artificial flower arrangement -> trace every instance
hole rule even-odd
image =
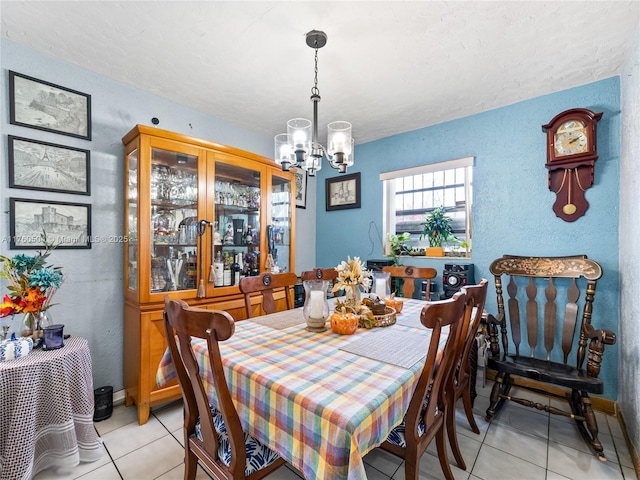
[[[10,293],[4,295],[3,301],[0,307],[0,317],[23,313],[31,313],[33,319],[41,312],[45,311],[52,306],[51,301],[56,291],[62,284],[64,279],[60,267],[48,266],[47,259],[55,247],[47,242],[45,232],[41,236],[45,248],[43,252],[39,251],[33,256],[18,254],[10,258],[0,255],[0,261],[2,265],[0,276],[7,279],[10,284],[7,288]],[[27,325],[30,329],[35,329],[35,325]]]
[[[361,286],[367,291],[370,289],[372,281],[370,272],[366,270],[364,263],[357,257],[352,258],[349,256],[347,262],[343,261],[334,269],[338,272],[338,276],[331,292],[336,292],[347,288],[359,288]]]

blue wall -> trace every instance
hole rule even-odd
[[[473,202],[473,257],[468,261],[475,265],[476,279],[483,277],[493,280],[488,270],[490,262],[504,254],[525,255],[551,255],[585,254],[602,264],[604,274],[599,282],[594,307],[594,319],[598,326],[618,332],[619,308],[618,216],[620,145],[620,99],[619,76],[433,126],[356,146],[355,165],[349,172],[362,172],[362,196],[360,209],[325,212],[324,178],[337,176],[336,171],[324,167],[318,175],[316,261],[318,266],[328,267],[336,265],[348,256],[359,256],[363,259],[382,258],[382,183],[378,176],[382,172],[470,156],[475,156]],[[541,127],[562,111],[578,107],[604,113],[598,124],[598,159],[596,163],[594,185],[585,194],[590,206],[584,216],[570,223],[557,218],[551,209],[556,197],[548,188],[546,162],[546,136]],[[605,397],[616,400],[617,396],[617,346],[607,347],[601,376],[605,381]],[[402,262],[422,266],[433,266],[441,273],[445,260],[410,257]],[[487,301],[487,311],[496,312],[495,290],[491,287]]]

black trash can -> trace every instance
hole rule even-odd
[[[94,416],[93,418],[94,422],[105,420],[111,417],[113,409],[113,387],[109,386],[104,386],[94,390]]]

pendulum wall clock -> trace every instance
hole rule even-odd
[[[573,222],[585,213],[589,205],[585,197],[585,191],[593,185],[595,162],[598,158],[596,146],[596,128],[598,120],[602,117],[602,113],[595,113],[587,109],[575,108],[563,112],[557,115],[547,124],[542,126],[543,130],[547,132],[547,157],[548,181],[549,189],[556,194],[556,200],[553,206],[553,210],[556,215],[567,222]]]

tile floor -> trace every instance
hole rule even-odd
[[[572,479],[611,480],[636,479],[630,455],[617,419],[597,412],[600,434],[608,461],[603,464],[590,454],[572,421],[511,403],[489,424],[483,420],[491,385],[479,389],[474,408],[481,433],[477,436],[470,429],[458,403],[457,428],[461,449],[467,465],[467,472],[457,468],[452,460],[455,479],[483,480],[561,480]],[[39,473],[34,480],[64,479],[101,480],[179,480],[183,478],[182,415],[181,401],[151,410],[152,414],[146,426],[138,426],[136,408],[115,407],[111,418],[95,424],[107,451],[100,461],[82,464],[72,469],[50,469]],[[368,480],[404,480],[404,472],[401,460],[377,448],[365,457]],[[422,458],[420,479],[443,479],[433,443]],[[268,480],[297,480],[301,478],[292,467],[285,465],[269,476]],[[199,467],[197,479],[209,480],[207,473]],[[548,402],[548,398],[540,396],[538,401]]]

